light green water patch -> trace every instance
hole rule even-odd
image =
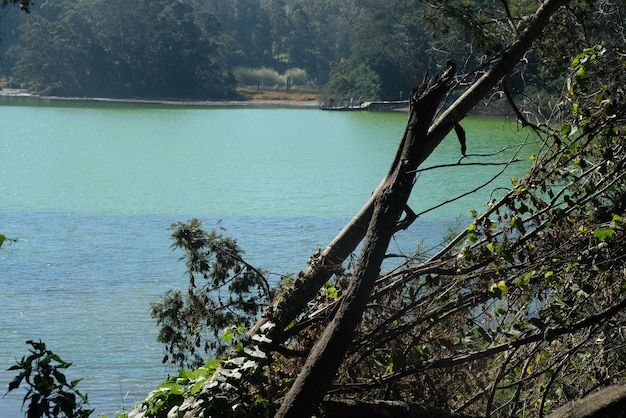
[[[404,130],[406,114],[392,113],[322,112],[308,109],[202,108],[108,103],[101,106],[1,106],[0,168],[4,181],[0,188],[6,207],[102,213],[209,213],[217,215],[276,215],[349,216],[362,205],[387,171]],[[494,170],[469,167],[422,173],[415,187],[419,208],[425,208],[446,196],[464,191]],[[518,142],[519,134],[503,120],[469,119],[464,121],[470,153],[492,152],[509,143]],[[456,138],[447,138],[424,165],[452,164],[461,156]]]

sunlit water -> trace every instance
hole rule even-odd
[[[221,227],[238,241],[251,262],[278,275],[302,269],[315,249],[328,243],[365,202],[388,169],[404,129],[406,113],[323,112],[315,109],[193,107],[70,102],[36,102],[0,97],[0,233],[20,240],[0,248],[0,383],[0,392],[4,393],[14,373],[4,371],[27,351],[26,339],[43,340],[49,348],[74,365],[68,371],[72,378],[83,377],[78,389],[87,394],[98,415],[126,411],[173,371],[162,366],[163,348],[156,340],[158,329],[149,315],[149,302],[158,300],[168,288],[185,286],[184,267],[170,247],[170,224],[197,216],[208,227]],[[522,163],[479,194],[425,214],[393,244],[393,252],[411,252],[419,242],[435,244],[458,217],[467,218],[470,209],[481,209],[495,185],[506,185],[527,168],[529,151],[521,152]],[[416,213],[471,189],[500,169],[481,166],[424,172],[416,183],[411,204]],[[468,119],[463,124],[467,132],[469,153],[490,152],[525,138],[504,120]],[[460,155],[458,140],[448,137],[425,165],[456,163]],[[0,417],[20,416],[22,391],[0,398]]]

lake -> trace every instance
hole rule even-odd
[[[181,254],[170,250],[170,224],[196,217],[208,228],[223,228],[226,234],[236,238],[250,262],[273,273],[272,278],[301,270],[314,250],[327,245],[364,203],[388,170],[405,127],[406,113],[324,112],[316,109],[188,106],[55,101],[0,97],[0,233],[20,240],[0,248],[0,392],[4,393],[14,373],[4,371],[27,352],[26,339],[41,340],[64,360],[74,362],[67,375],[84,378],[77,388],[88,395],[97,415],[127,411],[173,370],[160,364],[165,351],[156,340],[158,329],[149,314],[149,302],[159,300],[167,289],[187,286]],[[470,209],[482,210],[492,188],[510,185],[510,178],[523,175],[529,164],[530,151],[522,151],[521,162],[477,194],[424,214],[392,243],[391,251],[410,253],[420,241],[433,246],[457,219],[467,219]],[[410,203],[417,213],[470,190],[500,170],[497,166],[459,166],[447,169],[424,171],[418,178]],[[488,153],[525,139],[514,125],[502,119],[469,118],[462,123],[467,133],[468,153]],[[451,135],[424,165],[456,164],[460,156],[458,140]],[[0,415],[8,417],[20,416],[22,390],[0,399]],[[488,160],[506,161],[505,154]],[[485,161],[472,156],[469,161]]]

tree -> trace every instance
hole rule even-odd
[[[378,74],[365,63],[360,63],[354,68],[354,61],[342,60],[333,65],[330,74],[330,79],[326,86],[326,90],[332,93],[339,93],[351,97],[360,97],[364,100],[376,100],[383,96],[380,78]]]
[[[206,362],[202,359],[207,355],[220,356],[231,346],[235,334],[241,334],[262,307],[266,306],[272,295],[272,291],[262,272],[243,260],[243,252],[234,241],[214,231],[207,233],[203,230],[201,221],[193,219],[186,223],[172,224],[174,244],[172,248],[181,249],[185,252],[189,282],[186,297],[180,291],[170,290],[164,295],[163,300],[151,304],[151,315],[161,327],[158,340],[166,345],[168,353],[163,360],[163,364],[169,361],[182,367],[200,367]]]
[[[232,66],[247,66],[252,67],[269,66],[273,64],[272,47],[273,49],[270,22],[267,8],[261,7],[261,2],[254,0],[204,0],[204,5],[210,12],[214,13],[223,26],[224,33],[231,39],[231,49],[228,55],[228,60]]]
[[[350,36],[351,42],[351,54],[350,58],[357,66],[361,63],[366,63],[377,75],[380,80],[382,98],[389,99],[405,99],[409,97],[411,88],[420,82],[419,75],[427,72],[432,67],[426,54],[430,44],[430,40],[425,31],[420,16],[423,6],[416,1],[406,2],[400,2],[392,1],[382,6],[377,2],[366,2],[351,28]],[[444,60],[452,56],[446,56]]]
[[[270,23],[273,42],[272,50],[274,57],[277,61],[281,61],[281,55],[284,51],[284,44],[287,31],[287,17],[285,9],[285,2],[282,0],[270,0],[267,6],[267,11]]]
[[[13,28],[12,26],[17,24],[17,18],[11,16],[3,13],[0,19],[0,44],[3,44],[3,39],[6,34],[6,26],[10,26],[8,27],[10,32]],[[2,0],[0,3],[0,11],[6,8],[10,5],[16,5],[23,11],[27,14],[30,13],[30,0],[25,1],[15,0]],[[2,57],[4,52],[4,46],[0,50],[0,57]],[[0,66],[0,75],[3,72]],[[7,19],[10,19],[8,25],[7,24]]]
[[[331,64],[349,56],[350,52],[350,28],[353,22],[353,18],[360,6],[349,0],[329,0],[312,2],[300,0],[290,2],[287,13],[291,22],[290,26],[291,30],[286,39],[286,44],[291,52],[288,57],[291,65],[298,66],[304,66],[309,74],[321,84],[327,83]],[[300,60],[301,64],[294,64]]]
[[[287,50],[289,57],[289,62],[294,66],[302,68],[306,70],[308,74],[317,75],[318,73],[315,46],[315,38],[309,17],[302,5],[297,5],[289,11],[289,26],[291,30],[288,37],[287,44]]]
[[[396,158],[387,177],[375,199],[372,216],[366,235],[363,249],[355,267],[354,275],[343,296],[343,300],[324,332],[312,348],[307,360],[277,413],[276,417],[289,417],[308,416],[314,412],[313,406],[319,404],[327,390],[341,363],[359,324],[380,273],[380,269],[390,241],[395,232],[406,227],[401,219],[405,210],[405,222],[412,216],[407,204],[415,178],[418,165],[416,157],[419,152],[418,142],[425,139],[440,102],[453,84],[455,73],[455,66],[451,63],[442,78],[431,82],[424,82],[412,93],[409,121]]]
[[[228,416],[303,416],[379,408],[387,412],[402,407],[426,414],[484,416],[540,415],[572,398],[579,398],[596,388],[626,379],[624,363],[625,252],[624,238],[626,155],[626,115],[624,38],[616,37],[611,47],[593,46],[573,58],[560,113],[538,125],[517,112],[521,122],[542,145],[529,156],[534,165],[525,179],[511,178],[511,189],[494,192],[485,213],[474,212],[472,224],[437,253],[423,257],[408,258],[401,267],[381,276],[378,271],[390,236],[417,218],[405,202],[422,163],[450,130],[455,130],[463,146],[466,140],[459,124],[466,113],[512,71],[549,24],[568,11],[568,1],[546,0],[526,22],[513,42],[498,53],[479,78],[432,124],[438,105],[455,79],[452,64],[441,78],[426,82],[413,91],[407,128],[389,173],[364,207],[327,248],[312,257],[307,268],[285,285],[239,346],[229,354],[220,367],[192,383],[187,400],[175,407],[178,414],[198,415],[201,411]],[[354,271],[347,271],[342,264],[365,235],[365,241]],[[621,4],[613,3],[614,11],[623,11]]]

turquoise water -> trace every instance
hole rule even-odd
[[[84,379],[78,387],[88,394],[97,414],[112,414],[126,410],[153,388],[171,371],[160,364],[164,351],[156,341],[157,329],[149,315],[149,302],[158,300],[168,288],[185,286],[184,267],[178,260],[181,255],[170,250],[169,225],[196,216],[208,227],[222,227],[239,242],[251,262],[278,274],[301,270],[310,254],[331,240],[364,203],[388,169],[404,129],[406,113],[323,112],[316,109],[195,107],[77,102],[35,102],[0,97],[0,232],[19,241],[0,249],[0,391],[4,393],[13,374],[3,371],[26,352],[26,339],[41,339],[65,360],[74,362],[69,374]],[[471,208],[481,209],[495,185],[509,185],[509,177],[523,175],[530,152],[524,151],[522,163],[479,194],[424,215],[394,242],[392,251],[411,251],[419,241],[434,243],[458,217],[466,217]],[[497,167],[476,166],[424,172],[418,178],[411,204],[416,213],[469,190],[498,171]],[[512,125],[498,119],[468,119],[463,123],[468,135],[468,153],[488,152],[524,139]],[[453,164],[461,156],[456,138],[447,138],[426,165]],[[0,417],[20,416],[21,393],[0,398]]]

